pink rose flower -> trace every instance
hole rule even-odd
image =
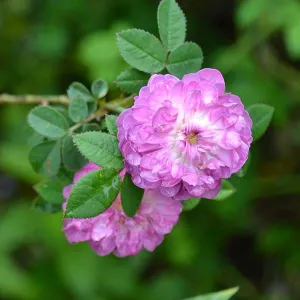
[[[135,216],[131,218],[125,215],[121,205],[120,194],[116,199],[110,208],[96,217],[85,219],[64,219],[64,224],[63,229],[69,242],[74,243],[87,241],[95,252],[101,256],[107,255],[113,252],[117,257],[122,257],[136,254],[144,248],[149,251],[153,251],[163,240],[165,234],[169,233],[177,222],[182,209],[182,205],[179,201],[175,201],[162,195],[156,190],[146,190],[139,209]],[[101,168],[93,163],[89,163],[74,175],[74,184],[83,176],[92,171]],[[63,194],[66,201],[63,205],[63,210],[65,210],[66,206],[73,184],[64,188]]]
[[[229,93],[225,93],[225,85],[224,80],[220,72],[214,69],[203,69],[197,73],[185,75],[182,80],[170,75],[152,75],[147,85],[141,89],[132,107],[124,111],[117,119],[119,147],[125,159],[126,170],[132,175],[134,183],[138,186],[147,189],[158,188],[165,197],[173,197],[178,200],[184,200],[194,197],[214,198],[218,193],[221,187],[221,178],[228,178],[242,167],[247,159],[252,138],[251,133],[252,122],[239,97]]]

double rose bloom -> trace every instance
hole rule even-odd
[[[134,184],[146,190],[139,210],[133,218],[127,217],[122,209],[119,195],[108,210],[96,217],[88,219],[65,219],[63,229],[69,241],[73,243],[88,241],[97,254],[106,255],[112,252],[121,257],[137,254],[142,248],[152,251],[161,243],[165,234],[169,233],[177,222],[182,208],[181,200],[198,197],[213,199],[221,189],[221,179],[228,178],[242,167],[247,159],[252,138],[251,133],[252,122],[239,97],[225,92],[225,83],[220,71],[213,69],[203,69],[196,73],[185,75],[182,80],[170,75],[152,75],[147,85],[141,89],[132,107],[124,111],[117,120],[119,147],[125,161],[125,171],[131,174]],[[74,176],[74,182],[87,173],[101,167],[90,162]],[[67,202],[72,185],[64,188],[64,196]]]

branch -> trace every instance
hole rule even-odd
[[[109,103],[105,103],[102,108],[101,108],[92,114],[85,120],[76,124],[69,129],[70,134],[71,133],[75,131],[83,125],[88,123],[95,119],[98,119],[104,116],[109,111],[118,112],[118,113],[122,112],[125,108],[122,106],[127,106],[132,104],[133,102],[133,95],[132,95],[128,97],[127,98],[115,100]]]
[[[135,94],[133,94],[129,96],[128,97],[119,99],[113,100],[109,102],[104,105],[107,110],[115,112],[120,113],[125,109],[133,104],[134,101],[133,101]]]
[[[30,95],[26,95],[18,96],[6,94],[4,93],[5,94],[0,94],[0,104],[6,104],[4,103],[13,104],[18,104],[16,103],[23,104],[38,104],[53,103],[69,105],[70,101],[68,97],[63,95],[54,96],[50,96]]]
[[[98,110],[92,114],[85,120],[76,124],[70,128],[69,127],[69,132],[72,133],[82,126],[82,125],[87,124],[93,120],[96,119],[98,119],[104,116],[108,112],[104,109],[100,109]]]
[[[99,101],[99,109],[93,113],[86,119],[80,122],[69,128],[69,133],[72,133],[78,129],[83,125],[88,123],[95,119],[99,119],[109,112],[120,113],[133,104],[133,100],[134,94],[124,98],[116,99],[111,101],[107,103]],[[55,96],[50,96],[28,95],[18,96],[6,94],[5,93],[0,95],[0,104],[8,103],[9,104],[37,104],[48,105],[49,103],[53,103],[69,105],[71,100],[66,96],[61,95]]]
[[[42,104],[46,105],[49,103],[53,103],[69,105],[71,100],[66,96],[61,95],[55,96],[42,96],[30,95],[18,96],[6,94],[0,94],[0,104],[6,103],[13,104]],[[95,119],[98,119],[102,117],[110,111],[113,112],[120,113],[128,106],[132,105],[133,101],[133,95],[127,96],[129,97],[114,100],[108,103],[100,103],[100,107],[97,111],[92,114],[85,120],[76,124],[69,129],[69,132],[73,132],[79,128],[83,125],[88,123]]]
[[[69,105],[70,104],[70,100],[67,96],[61,95],[55,95],[51,96],[45,95],[46,96],[40,95],[21,95],[19,96],[6,94],[4,93],[0,95],[0,104],[43,104],[52,103]],[[130,97],[115,100],[111,101],[110,102],[105,104],[105,105],[108,110],[116,110],[118,111],[120,107],[125,106],[125,107],[132,104],[133,102],[133,95],[128,96]]]

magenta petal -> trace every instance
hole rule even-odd
[[[174,197],[178,192],[181,186],[181,183],[180,183],[176,185],[171,187],[160,187],[160,191],[164,196],[169,197]]]
[[[124,214],[121,204],[120,195],[118,195],[111,207],[99,215],[95,217],[87,219],[64,219],[64,223],[63,230],[67,239],[71,243],[88,242],[90,246],[98,255],[103,256],[113,253],[119,257],[135,255],[144,248],[152,252],[162,241],[165,234],[169,233],[177,222],[182,209],[182,205],[180,201],[176,201],[172,198],[163,196],[157,189],[146,189],[140,207],[134,217],[130,218]],[[95,169],[101,168],[90,162],[74,175],[74,181],[79,179]],[[64,188],[64,194],[66,201],[63,205],[65,208],[72,185],[70,185]],[[124,168],[119,175],[123,178],[126,170]],[[147,176],[154,177],[151,179],[156,179],[155,174],[151,175],[150,172]],[[175,186],[169,189],[177,189]]]
[[[63,189],[63,196],[66,201],[69,197],[71,192],[71,190],[73,185],[71,184],[67,186]]]
[[[215,86],[219,91],[220,95],[222,95],[225,91],[225,82],[221,72],[215,69],[205,68],[198,72],[199,77],[208,81]]]
[[[239,97],[229,93],[225,93],[225,84],[222,74],[216,69],[203,69],[196,73],[185,75],[182,80],[170,75],[152,75],[146,87],[141,88],[139,95],[135,99],[135,104],[119,117],[117,124],[118,128],[119,147],[124,158],[127,172],[131,173],[135,184],[142,188],[158,188],[161,194],[178,200],[185,200],[196,195],[211,197],[218,191],[216,187],[222,178],[227,178],[240,169],[247,159],[252,138],[251,133],[252,122]]]

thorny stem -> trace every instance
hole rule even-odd
[[[121,112],[126,108],[123,107],[127,107],[133,104],[133,97],[135,96],[134,94],[124,98],[118,99],[108,102],[110,103],[105,103],[105,107],[108,111],[112,111],[120,113]]]
[[[13,104],[39,104],[52,103],[68,105],[70,101],[68,97],[63,95],[52,96],[32,95],[23,95],[21,96],[11,95],[3,93],[4,94],[0,94],[0,104],[6,104],[4,103]]]
[[[93,120],[97,118],[100,118],[106,114],[108,112],[104,109],[100,109],[98,110],[92,114],[85,120],[76,124],[73,126],[69,128],[69,132],[72,133],[82,126],[82,125],[87,124]]]
[[[104,103],[104,104],[99,106],[103,106],[102,107],[92,114],[85,120],[81,122],[76,124],[69,129],[69,132],[72,133],[83,125],[88,123],[95,119],[103,117],[106,113],[110,111],[119,113],[126,109],[122,106],[127,106],[131,104],[133,100],[133,95],[132,95],[125,98],[112,101],[108,103]]]
[[[42,96],[30,95],[18,96],[6,94],[0,94],[0,104],[6,103],[13,104],[42,104],[46,105],[50,103],[69,105],[71,100],[66,96],[61,95],[55,96]],[[132,104],[134,95],[124,98],[114,100],[107,103],[100,103],[100,108],[83,121],[76,124],[69,129],[70,134],[75,131],[83,125],[88,123],[95,119],[98,119],[102,117],[110,111],[119,113],[123,111],[128,105]]]
[[[51,96],[47,95],[48,96],[38,95],[20,95],[20,96],[3,93],[4,94],[0,94],[0,104],[42,104],[47,103],[45,104],[51,103],[68,105],[70,103],[70,99],[66,96],[62,95],[55,95]],[[132,100],[134,95],[130,95],[129,97],[113,100],[108,103],[105,104],[105,107],[109,110],[114,111],[118,110],[119,107],[126,106],[131,103]]]

